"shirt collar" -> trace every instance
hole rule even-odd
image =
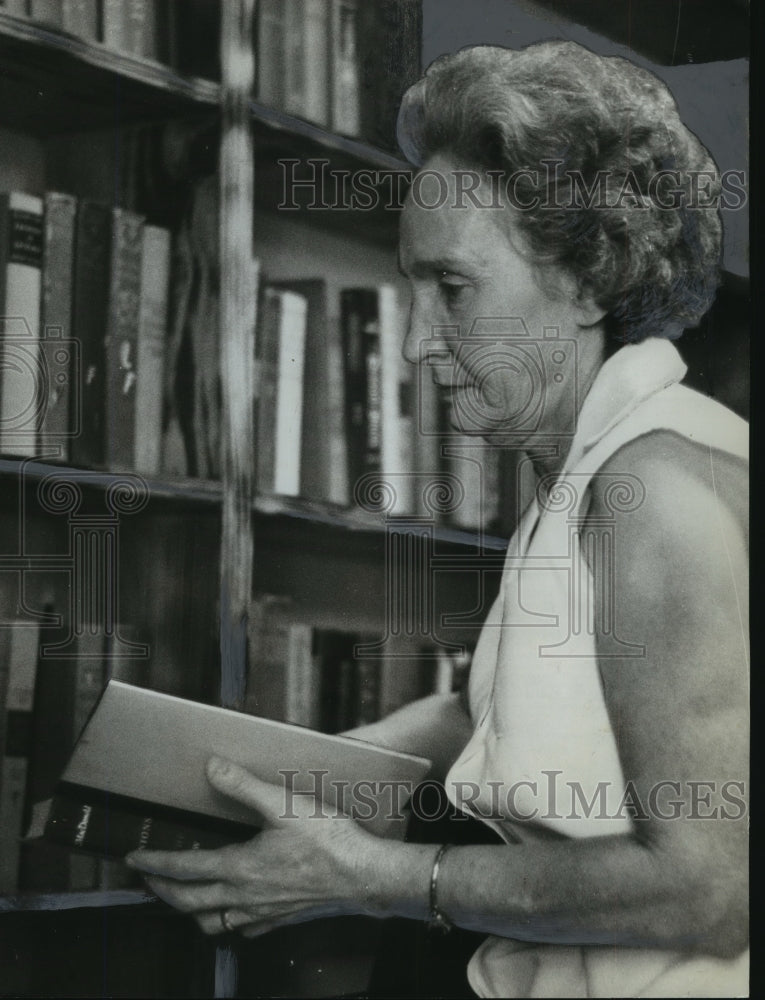
[[[680,381],[688,369],[674,345],[667,338],[651,337],[637,344],[625,345],[609,358],[600,369],[584,401],[578,417],[577,428],[565,465],[567,469],[573,468],[585,453],[650,396]]]

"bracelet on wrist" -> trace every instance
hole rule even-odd
[[[444,855],[451,845],[443,844],[438,849],[435,856],[431,872],[429,891],[429,927],[445,933],[452,929],[453,924],[440,908],[438,900],[438,879]]]

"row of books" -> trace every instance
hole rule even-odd
[[[0,361],[0,453],[59,460],[77,467],[220,479],[221,427],[220,341],[215,178],[208,178],[195,190],[191,211],[174,234],[131,211],[53,191],[41,198],[17,191],[0,195]],[[272,282],[263,277],[259,296],[256,368],[256,463],[258,491],[346,505],[365,502],[364,476],[382,475],[391,489],[388,513],[430,515],[466,528],[502,524],[507,475],[500,453],[450,427],[448,410],[425,369],[418,372],[400,357],[407,307],[393,284],[333,290],[322,277]],[[428,507],[428,480],[447,472],[460,498],[442,515]]]
[[[262,593],[254,599],[250,607],[248,636],[250,667],[244,709],[252,714],[336,734],[373,722],[409,702],[429,694],[450,692],[460,683],[468,661],[444,652],[432,655],[397,657],[377,634],[318,627],[298,619],[289,597]]]
[[[17,622],[0,626],[0,748],[2,752],[0,776],[0,891],[12,891],[18,888],[54,890],[67,889],[91,890],[107,882],[111,885],[124,884],[125,875],[109,863],[56,850],[39,853],[38,848],[24,849],[21,838],[30,818],[32,804],[50,797],[71,751],[107,680],[113,677],[140,684],[146,681],[147,659],[120,655],[113,639],[107,639],[102,630],[87,627],[64,654],[40,656],[40,626],[30,622]]]
[[[258,99],[261,103],[304,118],[350,137],[362,137],[378,147],[394,149],[395,117],[404,90],[420,76],[421,3],[417,0],[261,0],[258,6],[257,33]]]
[[[0,375],[0,452],[57,459],[84,468],[136,469],[149,474],[158,472],[164,377],[163,373],[170,256],[170,231],[147,224],[139,214],[54,191],[41,197],[19,192],[0,194],[0,296],[3,366]]]
[[[82,0],[0,0],[0,12],[34,23],[47,30],[62,32],[124,54],[166,64],[183,74],[213,79],[219,75],[219,37],[220,5],[214,0]]]
[[[420,76],[421,0],[259,0],[253,42],[258,70],[256,98],[262,104],[306,119],[339,133],[362,138],[381,148],[395,150],[395,119],[402,92]],[[219,78],[220,5],[213,0],[0,0],[0,10],[122,53],[166,64],[184,74],[215,79]]]

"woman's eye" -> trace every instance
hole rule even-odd
[[[448,305],[453,306],[459,305],[465,298],[471,286],[467,281],[453,276],[445,275],[440,278],[439,283],[439,288]]]

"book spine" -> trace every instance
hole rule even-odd
[[[379,289],[364,292],[365,312],[363,324],[363,344],[365,379],[365,434],[363,458],[364,472],[376,472],[381,470],[382,450],[382,365],[380,323],[380,308]]]
[[[135,802],[128,806],[111,798],[104,802],[97,796],[90,796],[86,788],[76,790],[71,786],[65,786],[54,795],[50,805],[44,829],[44,838],[74,850],[94,854],[101,858],[120,859],[133,850],[188,850],[221,848],[244,836],[237,828],[230,831],[200,828],[194,825],[194,816],[190,813],[187,822],[157,816],[150,803]]]
[[[321,125],[328,125],[330,120],[329,105],[329,10],[326,0],[304,0],[304,42],[303,46],[305,95],[303,114],[307,119]]]
[[[328,326],[326,374],[327,443],[328,459],[326,472],[327,478],[327,500],[342,505],[348,505],[350,501],[348,474],[349,465],[345,415],[346,411],[344,363],[341,330],[337,318],[333,317]]]
[[[275,456],[276,440],[277,385],[278,377],[279,340],[283,302],[279,293],[267,287],[264,291],[260,312],[261,318],[257,340],[256,383],[257,405],[256,434],[257,449],[256,462],[258,489],[262,492],[273,492],[275,488],[276,464]]]
[[[2,336],[0,351],[0,452],[11,452],[18,455],[32,456],[37,453],[37,422],[46,386],[40,384],[40,309],[43,211],[42,200],[31,195],[12,192],[0,196],[0,329]]]
[[[0,781],[0,892],[18,888],[21,840],[25,807],[31,745],[32,716],[38,655],[39,629],[36,625],[23,623],[10,626],[10,651],[5,709],[5,742]]]
[[[294,623],[290,626],[288,656],[286,667],[286,702],[285,721],[315,729],[318,722],[318,687],[314,673],[314,666],[312,654],[312,627],[303,623]]]
[[[306,301],[304,297],[288,292],[283,292],[278,353],[277,398],[275,429],[275,464],[274,487],[276,493],[289,496],[297,496],[300,492],[300,461],[302,437],[302,413],[303,403],[306,325]]]
[[[305,116],[307,103],[306,56],[306,35],[305,24],[307,15],[306,0],[292,0],[286,7],[284,36],[285,54],[285,110],[294,115]]]
[[[359,7],[359,54],[361,109],[361,133],[372,145],[392,151],[396,151],[395,124],[402,93],[420,77],[422,24],[422,6],[419,0],[378,0],[374,3],[362,3]]]
[[[81,38],[91,41],[99,41],[98,0],[62,0],[62,25],[65,30]]]
[[[45,217],[43,253],[41,318],[42,336],[41,348],[47,387],[47,397],[40,422],[40,455],[57,457],[65,461],[69,458],[68,437],[71,425],[70,418],[71,380],[76,375],[71,348],[61,341],[70,341],[71,336],[76,198],[67,194],[50,192],[45,195]]]
[[[249,671],[246,688],[244,707],[245,712],[267,718],[283,721],[287,711],[285,674],[289,656],[290,637],[289,600],[276,595],[262,595],[251,603],[248,619]]]
[[[349,490],[352,494],[358,479],[366,473],[380,470],[381,429],[381,367],[377,293],[374,289],[346,289],[341,292],[341,315],[345,361],[345,392]]]
[[[124,11],[124,51],[137,56],[156,60],[158,56],[157,47],[157,0],[122,0]]]
[[[131,468],[133,463],[136,388],[137,376],[136,367],[141,281],[141,267],[143,232],[143,219],[131,212],[121,209],[114,209],[109,300],[109,325],[105,344],[106,382],[106,461],[109,468]]]
[[[285,21],[288,5],[281,0],[259,0],[257,29],[258,37],[258,100],[263,104],[276,109],[284,109],[286,101],[286,43],[285,39],[286,27]]]
[[[356,682],[355,716],[353,724],[359,726],[374,722],[379,718],[380,710],[381,665],[379,661],[366,658],[359,658],[355,664]]]
[[[126,39],[127,33],[125,0],[102,0],[101,10],[102,14],[102,39],[104,44],[117,51],[126,51]]]
[[[62,27],[62,11],[61,0],[29,0],[29,9],[31,18],[36,21],[43,23],[47,26],[57,28]]]
[[[136,471],[156,476],[160,470],[163,406],[163,396],[168,304],[170,245],[170,234],[168,230],[148,225],[144,227],[143,238],[137,354],[137,374],[134,437],[135,446],[134,463]]]
[[[79,396],[82,416],[78,435],[72,438],[70,453],[73,464],[86,467],[100,466],[104,463],[105,413],[105,368],[104,339],[107,328],[109,307],[111,232],[111,210],[105,205],[83,199],[77,215],[73,319],[73,333],[80,345],[81,380]]]
[[[360,133],[359,74],[357,42],[357,0],[330,0],[330,88],[331,96],[330,123],[333,131],[357,137]]]
[[[0,3],[0,11],[7,14],[17,17],[23,17],[25,18],[29,16],[29,7],[28,0],[3,0]]]
[[[0,279],[2,283],[0,325],[2,336],[0,363],[0,451],[33,457],[37,451],[37,425],[45,388],[40,382],[40,310],[43,227],[43,206],[41,198],[17,192],[0,195]]]
[[[414,471],[408,446],[412,434],[409,390],[411,386],[411,376],[400,350],[401,337],[400,314],[395,287],[383,284],[379,289],[379,316],[381,367],[381,469],[384,476],[388,477],[394,498],[392,513],[400,515],[412,512],[413,506],[412,478],[410,474]]]

